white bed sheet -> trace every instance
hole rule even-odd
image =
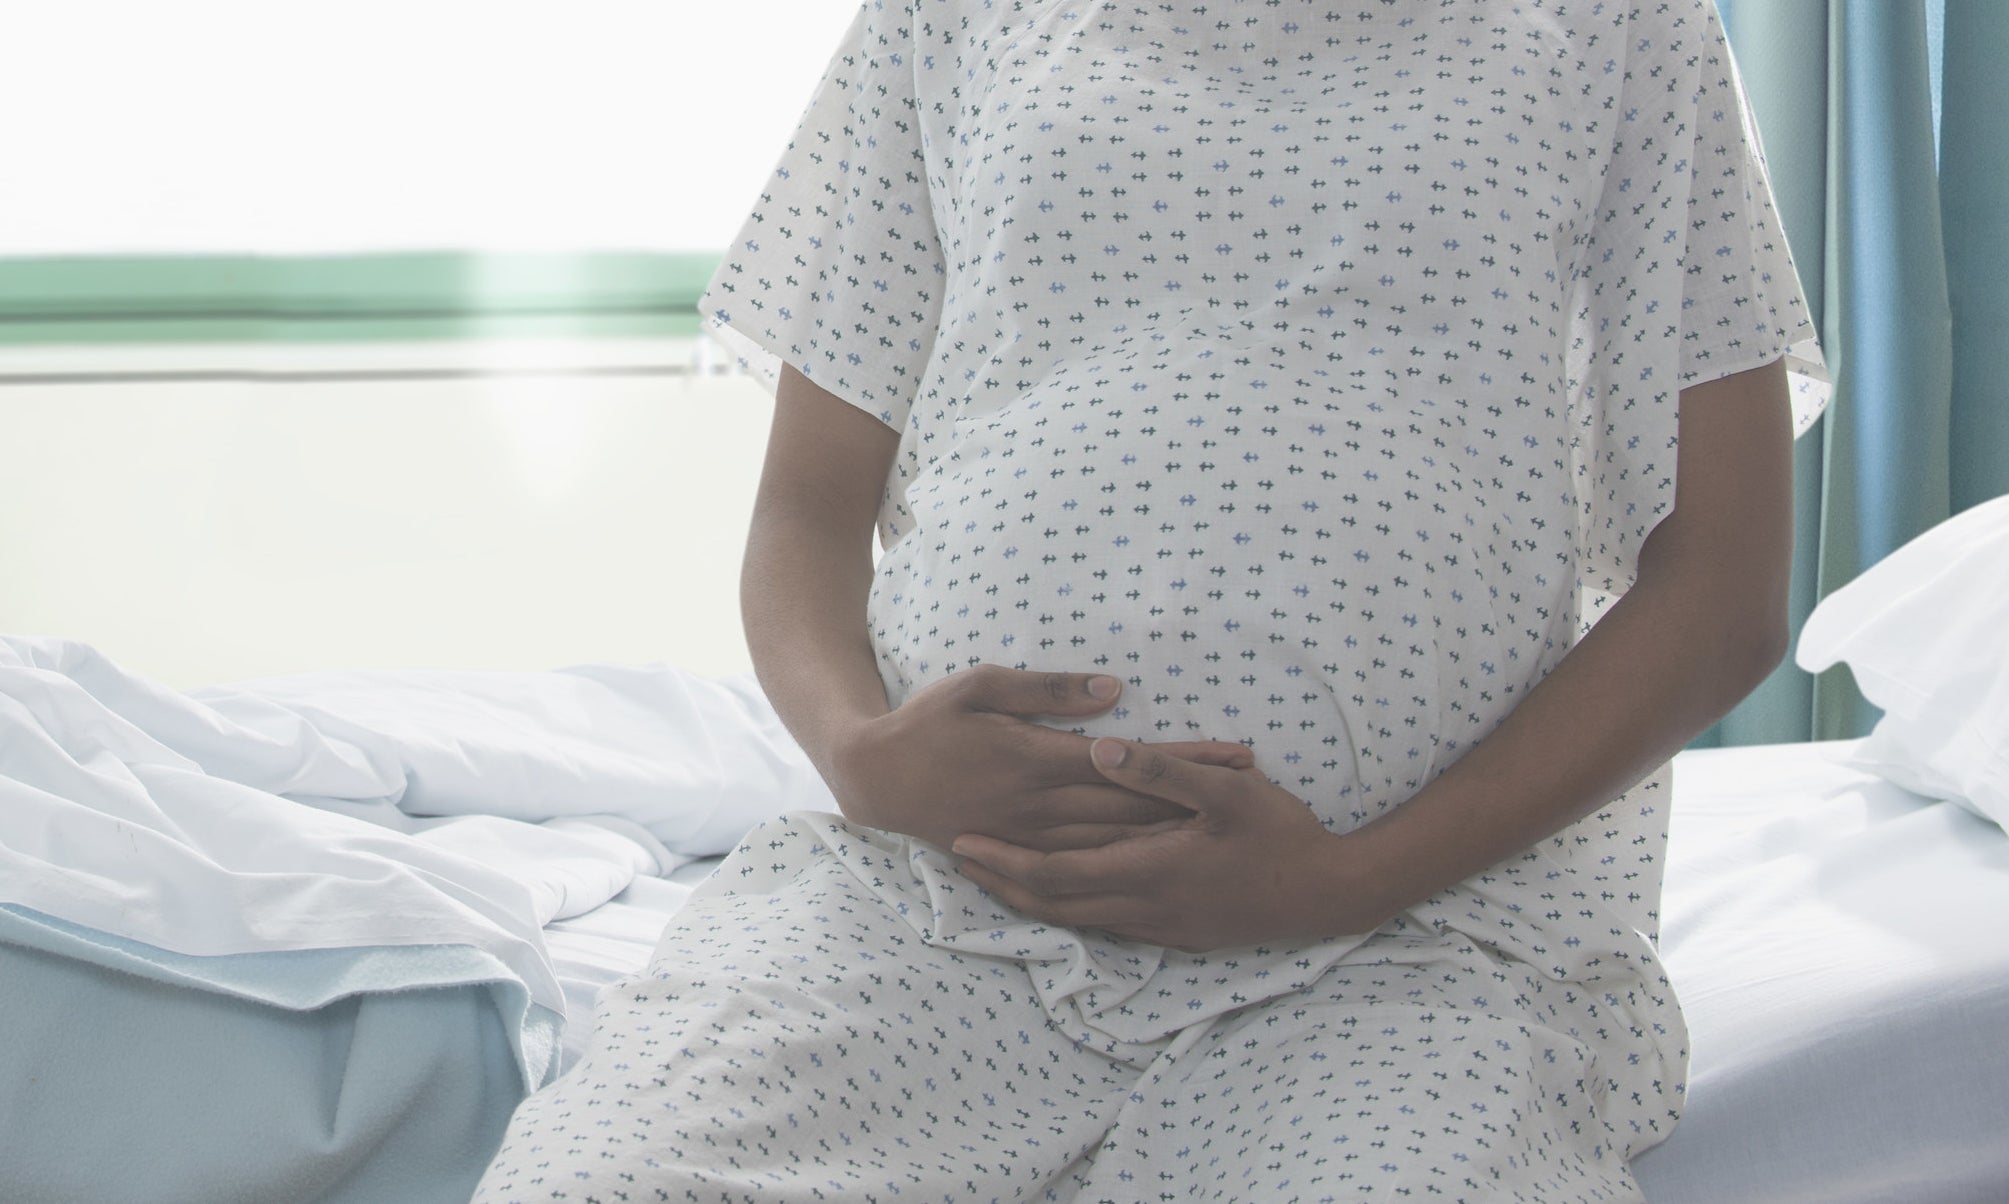
[[[1919,798],[1848,763],[1859,741],[1696,751],[1677,759],[1662,951],[1690,1020],[1693,1057],[1685,1118],[1667,1143],[1637,1160],[1638,1178],[1654,1204],[2003,1204],[2009,1192],[2009,835],[1954,805]]]
[[[547,950],[565,998],[566,1022],[560,1035],[559,1074],[568,1071],[585,1051],[592,1032],[595,999],[602,988],[646,966],[665,926],[695,888],[724,858],[712,856],[682,865],[666,877],[637,876],[627,889],[592,911],[547,925],[544,930]]]

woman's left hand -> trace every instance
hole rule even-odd
[[[1371,931],[1388,917],[1377,914],[1355,840],[1328,832],[1305,803],[1252,767],[1237,769],[1185,760],[1149,745],[1104,738],[1091,745],[1094,764],[1112,783],[1183,806],[1193,813],[1102,846],[1044,853],[973,833],[959,837],[951,844],[963,874],[1015,909],[1033,918],[1065,927],[1103,929],[1116,935],[1189,951]]]

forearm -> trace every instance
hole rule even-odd
[[[1372,874],[1373,913],[1392,914],[1548,838],[1637,783],[1747,695],[1783,657],[1787,642],[1785,600],[1791,551],[1791,433],[1783,366],[1777,363],[1683,392],[1677,505],[1640,547],[1637,582],[1488,737],[1396,811],[1360,830],[1346,863]],[[1358,908],[1337,883],[1332,906]]]
[[[869,637],[864,608],[872,573],[870,556],[839,545],[805,525],[771,522],[757,525],[750,536],[742,573],[741,598],[743,621],[756,675],[778,715],[828,781],[832,776],[831,755],[836,743],[856,724],[887,713],[888,707]]]
[[[1729,629],[1709,607],[1709,596],[1692,585],[1671,581],[1636,585],[1490,735],[1403,806],[1356,833],[1367,848],[1357,849],[1351,864],[1374,867],[1374,914],[1392,915],[1556,833],[1636,784],[1729,710],[1778,663],[1777,641]],[[1338,903],[1350,910],[1362,902],[1339,882]]]
[[[835,784],[833,753],[848,730],[889,711],[869,635],[865,609],[873,575],[872,542],[878,502],[898,437],[884,426],[787,369],[776,397],[776,414],[742,568],[740,609],[756,676],[777,713],[828,782]]]

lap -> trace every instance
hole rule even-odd
[[[1188,1200],[1382,1199],[1409,1194],[1464,1201],[1637,1201],[1623,1146],[1585,1087],[1598,1077],[1592,1048],[1566,1034],[1495,1006],[1499,990],[1516,980],[1457,934],[1426,933],[1363,947],[1370,960],[1335,966],[1309,991],[1228,1016],[1186,1050],[1172,1051],[1153,1068],[1072,1190],[1081,1201],[1118,1201],[1166,1194]]]
[[[859,1198],[894,1193],[909,1199],[1196,1200],[1378,1199],[1408,1191],[1454,1200],[1636,1200],[1620,1146],[1599,1114],[1595,1057],[1586,1045],[1532,1019],[1526,977],[1454,932],[1417,926],[1378,937],[1311,986],[1139,1047],[1085,1040],[1044,1013],[1027,964],[929,945],[888,900],[832,857],[765,869],[759,889],[697,898],[663,937],[650,970],[601,996],[592,1047],[571,1074],[524,1103],[476,1199],[596,1200],[638,1184],[691,1200]]]
[[[1028,1200],[1100,1141],[1136,1072],[1078,1043],[1046,1021],[1022,965],[929,947],[849,874],[810,869],[776,892],[711,896],[694,902],[663,937],[649,972],[609,989],[598,1002],[593,1043],[571,1074],[523,1103],[476,1199],[591,1200],[604,1185],[646,1184],[678,1199],[783,1201],[901,1195],[909,1199]]]

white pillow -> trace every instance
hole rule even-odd
[[[1846,661],[1863,695],[1886,712],[1858,755],[1866,767],[1914,793],[1956,801],[2009,829],[2009,495],[1972,508],[1936,526],[1879,562],[1818,605],[1803,629],[1795,659],[1802,668],[1816,672]]]

